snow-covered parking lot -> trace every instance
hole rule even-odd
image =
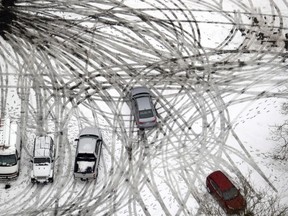
[[[224,215],[224,212],[206,190],[206,177],[215,170],[223,170],[240,189],[247,201],[246,213],[252,212],[256,215],[287,215],[288,184],[287,160],[276,160],[273,155],[279,142],[273,140],[273,127],[283,123],[288,116],[281,114],[282,104],[287,101],[288,13],[288,2],[284,0],[135,0],[27,1],[21,0],[15,1],[3,0],[0,4],[0,52],[1,118],[9,117],[17,120],[20,126],[23,144],[19,178],[12,180],[0,180],[0,215],[139,215]],[[101,128],[103,139],[103,148],[97,180],[85,182],[73,178],[73,169],[76,147],[75,139],[82,128],[95,125]],[[56,146],[55,175],[53,184],[32,184],[30,179],[33,139],[40,134],[48,134],[54,139]],[[159,127],[148,130],[138,130],[131,114],[129,91],[133,86],[145,86],[151,91],[158,114]]]

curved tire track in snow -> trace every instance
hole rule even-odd
[[[45,131],[52,135],[57,145],[56,174],[54,183],[43,186],[30,186],[29,169],[22,172],[18,180],[11,186],[21,193],[18,199],[0,197],[4,204],[5,216],[13,213],[55,215],[77,214],[86,215],[95,214],[110,215],[114,213],[126,215],[139,214],[154,215],[160,209],[164,215],[188,215],[197,213],[196,206],[201,206],[204,183],[207,174],[220,167],[233,172],[240,178],[244,176],[232,161],[226,156],[232,153],[240,157],[274,189],[272,184],[250,157],[247,150],[242,144],[242,150],[228,146],[226,142],[233,126],[229,116],[229,106],[246,101],[255,101],[261,97],[283,96],[275,91],[283,86],[286,56],[284,46],[283,31],[287,30],[287,17],[282,15],[287,8],[280,5],[272,4],[271,13],[262,13],[251,5],[232,1],[228,4],[222,1],[165,1],[143,1],[138,5],[126,0],[120,2],[110,1],[98,3],[86,0],[78,3],[50,1],[41,4],[30,1],[16,4],[13,9],[18,18],[11,30],[6,33],[6,39],[0,41],[2,47],[11,47],[2,51],[13,56],[12,60],[5,55],[0,55],[7,64],[13,64],[22,81],[11,88],[16,88],[24,106],[24,101],[31,101],[25,108],[21,123],[28,126],[26,130],[27,142],[24,146],[24,159],[28,159],[32,150],[31,135]],[[99,125],[103,133],[104,142],[98,180],[86,183],[75,181],[72,176],[75,147],[74,139],[80,129],[88,125]],[[159,127],[143,132],[137,129],[130,114],[130,106],[128,97],[129,89],[136,85],[145,85],[151,89],[160,120]],[[1,77],[1,108],[5,107],[5,79]],[[5,65],[1,65],[1,74],[6,73]],[[35,205],[35,195],[40,202]]]

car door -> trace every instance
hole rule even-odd
[[[211,179],[210,178],[210,183],[213,188],[215,192],[213,194],[216,199],[223,208],[223,206],[225,207],[224,201],[223,198],[223,194],[218,185]]]

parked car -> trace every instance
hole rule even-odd
[[[99,129],[95,127],[87,127],[80,131],[79,138],[74,140],[77,141],[77,144],[74,167],[74,177],[76,178],[80,178],[81,180],[96,179],[98,175],[98,169],[102,147],[102,137],[101,133]]]
[[[54,178],[54,166],[55,148],[53,139],[49,136],[45,135],[43,136],[38,136],[34,139],[33,158],[31,161],[32,162],[31,181],[33,183],[42,183],[53,182]]]
[[[132,87],[130,94],[130,98],[132,105],[132,112],[134,116],[137,125],[139,129],[149,128],[157,126],[157,117],[155,108],[152,102],[152,100],[150,92],[146,87],[134,87],[133,89]]]
[[[206,181],[207,191],[215,198],[226,213],[231,214],[236,214],[240,212],[245,210],[246,206],[246,202],[244,198],[241,194],[239,189],[237,189],[234,185],[229,179],[222,171],[219,170],[212,173],[207,177]]]
[[[20,128],[16,121],[9,119],[11,118],[7,118],[5,119],[0,119],[0,179],[10,179],[18,177],[19,173],[20,166],[21,144],[21,133]]]

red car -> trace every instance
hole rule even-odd
[[[225,212],[229,214],[236,214],[240,212],[245,210],[246,206],[246,202],[242,195],[240,193],[239,189],[237,189],[224,173],[218,170],[212,173],[207,177],[206,182],[207,189],[209,193],[213,195]]]

